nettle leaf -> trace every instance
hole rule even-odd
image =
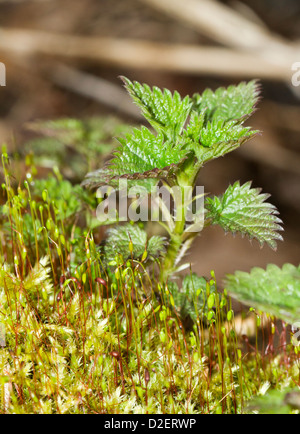
[[[205,90],[202,95],[196,94],[194,96],[194,109],[199,113],[205,110],[206,121],[219,121],[226,122],[234,120],[245,120],[252,115],[259,100],[260,90],[259,83],[255,80],[247,83],[243,82],[236,86],[233,85],[226,88],[221,87],[214,92],[210,89]]]
[[[202,95],[194,94],[194,105],[189,124],[186,129],[184,135],[189,141],[185,148],[193,150],[200,164],[203,164],[210,160],[220,157],[238,148],[246,141],[252,138],[259,133],[249,127],[243,127],[244,122],[254,111],[259,98],[259,87],[256,81],[248,83],[242,83],[237,86],[231,86],[227,89],[221,88],[214,92],[208,88]]]
[[[168,176],[167,170],[172,170],[172,165],[176,171],[176,167],[186,156],[186,151],[182,150],[179,146],[168,140],[164,142],[164,136],[160,133],[156,136],[149,131],[145,126],[140,129],[142,130],[134,129],[133,134],[126,136],[126,139],[119,139],[121,146],[115,154],[115,158],[109,163],[112,170],[121,174],[127,173],[129,179],[132,174],[134,179],[138,178],[137,173],[144,173],[146,177]]]
[[[196,322],[198,316],[202,317],[208,313],[206,289],[207,285],[206,278],[198,276],[196,273],[192,273],[185,276],[182,283],[182,287],[183,288],[179,289],[177,284],[173,282],[169,282],[168,285],[169,289],[172,294],[176,308],[180,315],[183,320],[187,320],[189,316],[193,322]],[[215,292],[215,287],[210,287],[210,292]]]
[[[163,134],[154,135],[145,126],[140,129],[134,129],[132,134],[128,134],[125,139],[119,139],[121,145],[115,153],[114,156],[104,168],[99,171],[89,174],[83,185],[96,186],[107,184],[115,186],[119,178],[124,178],[130,180],[141,181],[146,180],[146,182],[139,183],[149,190],[162,178],[169,178],[175,175],[180,169],[182,165],[191,154],[169,140],[165,141]]]
[[[227,289],[233,297],[245,304],[270,314],[291,324],[296,323],[300,321],[300,268],[290,264],[285,264],[282,269],[274,265],[268,265],[267,269],[255,268],[249,273],[239,271],[232,275],[227,275],[225,283]]]
[[[258,134],[258,131],[254,131],[247,127],[246,128],[236,123],[236,121],[231,121],[224,125],[221,120],[213,123],[209,122],[206,127],[200,131],[199,139],[199,143],[193,142],[186,149],[192,150],[195,154],[200,164],[203,164],[209,161],[220,157],[240,147],[244,143]]]
[[[281,221],[277,216],[278,212],[275,206],[265,201],[270,197],[268,194],[261,194],[261,189],[251,188],[251,181],[241,186],[239,182],[237,182],[227,189],[223,196],[219,197],[209,198],[206,201],[206,208],[208,212],[206,218],[211,220],[212,224],[218,224],[226,231],[234,232],[239,232],[243,235],[247,235],[251,239],[256,238],[259,242],[261,246],[266,243],[275,250],[277,245],[276,240],[282,240],[282,236],[277,232],[283,230],[280,225]]]
[[[148,86],[123,78],[127,89],[134,100],[138,104],[146,118],[157,131],[156,135],[145,127],[134,129],[133,133],[119,139],[121,145],[110,162],[102,170],[88,175],[84,185],[89,186],[98,186],[113,182],[120,178],[125,178],[141,185],[146,180],[144,184],[149,191],[161,178],[168,179],[175,177],[183,168],[185,161],[193,158],[195,172],[206,162],[232,151],[248,140],[255,136],[258,132],[243,126],[243,122],[253,112],[258,98],[259,90],[256,82],[244,83],[238,86],[232,86],[227,89],[221,88],[214,93],[210,90],[204,92],[202,96],[194,95],[194,106],[192,98],[187,97],[182,99],[177,91],[173,94],[167,90],[163,91],[156,87],[152,89]],[[157,181],[148,181],[152,179]]]
[[[118,183],[123,178],[128,180],[127,188],[136,187],[140,187],[144,188],[147,192],[151,192],[151,190],[155,187],[159,180],[154,178],[146,178],[146,175],[137,173],[134,179],[134,175],[128,174],[122,175],[118,174],[118,171],[115,171],[108,166],[110,165],[107,165],[102,168],[96,171],[88,173],[85,178],[81,185],[84,187],[91,189],[95,189],[105,185],[113,187],[116,191],[122,189],[122,183]]]
[[[106,166],[104,166],[104,167],[96,171],[88,173],[85,178],[81,185],[85,187],[90,188],[92,189],[97,188],[103,185],[111,185],[112,187],[116,187],[115,186],[111,181],[114,175],[114,173],[111,169]]]
[[[126,225],[113,228],[108,231],[108,236],[104,248],[104,253],[106,261],[109,262],[114,260],[117,254],[122,256],[125,261],[132,258],[138,260],[142,257],[146,250],[148,259],[153,259],[163,255],[165,252],[165,246],[166,242],[165,238],[158,236],[154,236],[148,239],[146,231],[145,231],[136,225],[126,224]],[[132,242],[133,250],[131,254],[129,247],[130,242]]]
[[[242,126],[236,123],[236,121],[230,121],[225,124],[222,120],[215,121],[211,122],[208,122],[205,129],[202,130],[200,136],[200,141],[201,145],[207,148],[210,148],[218,143],[226,143],[235,142],[239,144],[241,140],[250,138],[253,134],[250,127],[243,128]]]
[[[168,140],[176,141],[177,137],[181,134],[184,126],[190,113],[193,103],[191,99],[187,96],[183,100],[177,91],[173,94],[167,89],[162,90],[157,87],[150,88],[148,85],[130,81],[129,79],[122,77],[122,78],[129,93],[135,102],[141,109],[143,114],[156,131],[161,132]]]
[[[206,110],[202,110],[199,114],[197,111],[192,111],[190,117],[189,123],[183,133],[184,139],[187,140],[197,143],[200,141],[201,132],[205,126],[205,116]]]
[[[300,410],[300,394],[299,389],[290,389],[289,388],[282,390],[273,390],[265,395],[261,396],[257,396],[252,400],[250,402],[248,406],[248,410],[257,412],[260,414],[276,415],[291,414],[293,410]]]

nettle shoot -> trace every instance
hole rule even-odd
[[[201,95],[197,93],[192,97],[181,98],[178,92],[172,93],[168,90],[162,90],[123,78],[126,88],[134,101],[140,108],[145,118],[151,124],[152,130],[144,126],[119,139],[120,145],[113,157],[102,169],[87,175],[84,185],[91,187],[109,186],[115,189],[120,189],[120,179],[126,179],[130,186],[142,187],[149,195],[160,182],[167,188],[173,198],[175,213],[166,210],[164,202],[160,202],[162,214],[169,213],[166,226],[170,238],[161,263],[161,281],[166,282],[171,275],[182,268],[179,263],[199,232],[204,227],[218,224],[227,232],[238,232],[258,241],[262,245],[266,243],[275,250],[277,241],[283,239],[279,233],[282,229],[276,208],[267,201],[269,195],[261,193],[260,189],[251,188],[251,182],[241,186],[239,182],[230,186],[221,197],[204,197],[204,205],[194,217],[194,227],[187,224],[187,214],[193,204],[193,199],[187,204],[184,200],[187,188],[194,190],[200,170],[207,162],[223,156],[236,149],[259,133],[244,125],[247,120],[254,112],[259,99],[259,87],[256,81],[218,89],[217,91],[207,90]],[[121,235],[125,228],[121,227],[114,232],[114,238],[119,229]],[[130,242],[135,224],[127,240]],[[117,253],[118,247],[116,243],[114,247]]]

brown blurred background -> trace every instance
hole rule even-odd
[[[258,77],[262,81],[263,98],[258,111],[249,123],[264,132],[262,136],[247,144],[240,150],[208,165],[200,176],[199,182],[209,192],[219,194],[232,182],[253,180],[253,185],[271,193],[273,203],[279,208],[285,227],[285,242],[280,244],[276,253],[265,247],[260,249],[258,245],[240,237],[225,236],[219,228],[209,228],[197,241],[189,258],[193,263],[194,270],[207,275],[213,268],[219,278],[237,269],[248,270],[255,265],[264,266],[270,261],[281,266],[285,262],[300,263],[300,232],[298,223],[300,216],[300,89],[292,86],[292,65],[300,60],[300,0],[255,0],[241,1],[189,0],[0,0],[0,61],[7,65],[7,87],[0,87],[0,143],[8,142],[10,147],[21,148],[31,134],[24,127],[25,123],[39,119],[53,119],[63,117],[85,118],[97,115],[114,115],[127,122],[141,122],[140,116],[123,89],[118,76],[123,75],[149,84],[176,90],[184,95],[202,91],[207,87],[215,88]]]

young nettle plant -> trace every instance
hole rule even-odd
[[[210,161],[223,156],[239,147],[248,140],[256,136],[259,132],[244,126],[245,121],[252,115],[259,99],[259,87],[256,81],[218,89],[217,91],[207,90],[201,95],[197,93],[192,97],[181,98],[178,92],[172,93],[168,90],[163,90],[123,78],[127,90],[154,130],[144,126],[119,139],[120,146],[110,161],[101,169],[96,172],[88,174],[84,184],[95,187],[106,185],[117,187],[120,178],[125,178],[133,185],[143,185],[149,193],[160,181],[172,192],[173,186],[178,188],[183,200],[186,187],[195,187],[198,175],[203,166]],[[261,193],[261,189],[251,188],[251,182],[241,185],[237,182],[228,188],[222,197],[205,198],[205,226],[218,224],[227,232],[239,232],[251,239],[256,238],[261,245],[267,243],[271,248],[276,249],[276,241],[283,239],[279,233],[282,229],[276,208],[265,200],[270,196]],[[188,208],[184,202],[175,197],[176,215],[171,217],[168,222],[168,229],[170,238],[161,266],[161,281],[166,282],[171,274],[178,268],[179,263],[197,235],[186,223]]]

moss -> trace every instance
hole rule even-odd
[[[292,347],[286,347],[285,353],[278,351],[266,356],[256,349],[241,353],[242,343],[235,333],[230,300],[225,293],[216,298],[204,315],[199,315],[197,302],[189,304],[191,323],[187,328],[174,305],[171,288],[160,286],[152,271],[137,261],[120,262],[117,254],[116,266],[105,269],[95,241],[97,229],[90,230],[88,218],[78,219],[79,210],[84,210],[84,198],[80,197],[74,201],[73,187],[61,178],[36,182],[33,176],[26,182],[15,187],[12,183],[11,169],[4,157],[4,185],[5,201],[0,218],[1,247],[0,252],[0,323],[1,327],[0,366],[0,412],[5,413],[108,413],[148,413],[240,413],[250,411],[247,404],[252,397],[273,388],[279,390],[292,386],[299,381],[298,357]],[[67,214],[60,211],[62,204],[59,191],[69,191],[70,201]],[[212,274],[211,282],[206,282],[205,298],[218,289]],[[226,317],[230,320],[225,327]]]

